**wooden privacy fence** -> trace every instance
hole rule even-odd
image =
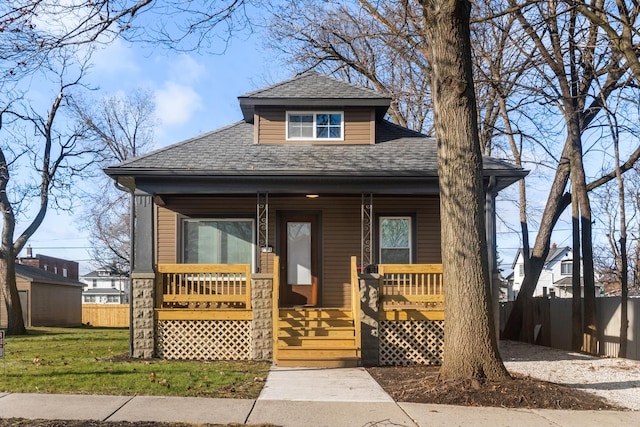
[[[532,299],[525,306],[523,329],[520,340],[527,341],[525,334],[529,335],[536,344],[566,350],[571,350],[572,331],[572,298],[553,298],[537,297]],[[621,303],[621,297],[598,297],[596,301],[596,308],[599,354],[609,357],[618,357],[620,343]],[[640,360],[640,298],[629,298],[627,305],[628,310],[627,351],[626,357],[631,359]],[[502,331],[514,305],[514,301],[501,303],[500,316],[500,327]]]
[[[82,323],[98,327],[129,327],[129,304],[82,304]]]

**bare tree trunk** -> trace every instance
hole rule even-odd
[[[583,341],[582,332],[582,289],[580,277],[580,234],[579,205],[577,195],[574,190],[571,197],[572,201],[572,224],[573,246],[572,281],[572,308],[571,349],[575,351],[581,351]]]
[[[595,293],[595,285],[593,255],[592,224],[592,218],[590,205],[585,185],[582,197],[587,200],[581,203],[582,245],[582,258],[584,274],[584,315],[583,319],[584,323],[585,342],[585,346],[584,350],[594,355],[598,353],[598,340]]]
[[[482,166],[478,134],[476,106],[472,70],[469,25],[470,3],[465,0],[448,1],[438,0],[422,0],[425,22],[425,32],[429,43],[430,59],[433,68],[432,87],[434,102],[436,136],[438,141],[438,163],[441,197],[441,222],[443,247],[442,251],[445,286],[445,313],[446,321],[444,360],[440,373],[442,379],[501,379],[510,377],[499,356],[493,321],[485,230]]]
[[[0,279],[3,282],[2,293],[4,297],[8,322],[7,329],[7,335],[22,335],[26,333],[26,329],[24,323],[22,307],[20,301],[19,294],[16,283],[15,266],[15,253],[14,256],[7,259],[0,258]]]
[[[625,197],[626,197],[624,181],[620,167],[619,145],[618,134],[614,131],[614,153],[615,159],[616,175],[618,187],[620,218],[620,229],[619,250],[620,256],[618,264],[621,289],[621,314],[619,338],[620,342],[618,357],[627,358],[627,352],[628,340],[627,336],[628,328],[628,273],[627,242],[627,234],[626,211]]]

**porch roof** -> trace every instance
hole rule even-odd
[[[403,194],[438,193],[438,187],[436,139],[382,120],[376,122],[376,143],[369,145],[342,145],[254,144],[254,124],[242,121],[107,168],[106,173],[128,187],[142,190],[151,194],[192,192],[196,193],[276,191],[309,192],[362,192]],[[527,174],[525,170],[494,158],[484,157],[483,162],[485,181],[496,176],[495,190],[499,191]]]

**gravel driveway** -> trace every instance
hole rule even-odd
[[[510,341],[500,341],[500,350],[505,366],[510,372],[525,375],[547,381],[562,384],[596,394],[603,397],[613,404],[635,410],[640,410],[640,361],[612,358],[599,358],[572,352]]]

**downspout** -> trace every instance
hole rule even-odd
[[[133,295],[133,288],[132,269],[134,264],[135,248],[135,215],[134,194],[134,190],[129,189],[121,185],[115,180],[114,185],[118,190],[129,193],[130,197],[129,203],[130,205],[130,249],[129,283],[129,296],[128,300],[129,306],[129,355],[133,356],[133,311],[133,303],[132,299]]]
[[[135,251],[135,213],[134,190],[129,190],[130,198],[130,256],[129,279],[129,296],[128,300],[129,304],[129,354],[131,358],[134,353],[133,321],[133,282],[132,271],[134,263]]]

